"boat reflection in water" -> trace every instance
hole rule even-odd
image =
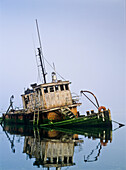
[[[23,152],[29,155],[30,158],[35,156],[36,160],[33,164],[38,166],[42,165],[45,167],[59,167],[70,166],[74,165],[73,161],[74,147],[78,142],[84,142],[78,139],[78,135],[72,135],[61,133],[57,132],[59,131],[51,130],[53,131],[43,131],[44,133],[44,137],[42,140],[38,134],[36,136],[36,131],[34,137],[28,137],[30,136],[25,137],[24,146]]]
[[[2,127],[7,136],[11,144],[12,151],[15,152],[14,145],[14,137],[10,136],[10,134],[14,136],[17,135],[24,136],[24,138],[23,153],[27,154],[30,159],[35,158],[35,162],[34,160],[33,166],[37,166],[40,167],[40,166],[48,168],[48,169],[52,167],[56,167],[56,169],[61,169],[61,167],[70,166],[76,165],[73,161],[74,150],[76,146],[77,146],[84,142],[83,140],[79,138],[78,134],[85,136],[94,140],[94,139],[98,139],[100,140],[98,145],[93,149],[89,155],[84,156],[84,161],[87,162],[97,161],[101,151],[102,147],[102,146],[106,146],[109,141],[111,142],[112,140],[112,129],[101,129],[93,128],[83,129],[79,129],[76,134],[76,130],[60,129],[61,130],[53,129],[36,129],[30,128],[23,126],[14,126],[6,125]],[[92,155],[95,150],[97,150],[97,154],[93,160],[90,160],[90,156]]]

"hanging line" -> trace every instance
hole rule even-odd
[[[45,60],[49,65],[59,76],[61,78],[65,81],[67,80],[63,78],[54,68],[48,61],[45,57],[43,57]]]

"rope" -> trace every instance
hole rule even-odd
[[[116,121],[112,120],[112,122],[119,124],[119,127],[125,126],[125,125]]]
[[[51,65],[45,57],[43,57],[45,60],[49,65],[60,77],[61,78],[65,81],[67,81],[56,71],[55,71],[54,67]]]
[[[39,66],[36,53],[34,39],[32,35],[32,38],[33,44],[35,56],[38,69],[38,79],[41,81],[40,75]],[[42,52],[42,57],[47,63],[57,74],[58,76],[59,74],[59,77],[65,81],[67,80],[63,78],[64,77],[60,75],[48,61],[44,56]],[[44,67],[45,69],[45,65],[44,63]]]
[[[40,77],[40,73],[39,66],[36,53],[35,47],[34,38],[32,34],[32,39],[33,43],[34,53],[37,65],[38,72],[37,79],[37,84],[40,80],[40,83],[42,81]]]

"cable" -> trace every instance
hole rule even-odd
[[[55,71],[54,67],[51,65],[45,57],[43,57],[45,60],[54,71],[65,81],[67,81],[56,71]]]
[[[33,43],[34,53],[37,65],[38,71],[37,80],[37,84],[39,80],[41,82],[42,81],[40,77],[40,73],[38,60],[37,59],[36,51],[35,48],[36,50],[34,40],[34,38],[32,34],[32,39]]]

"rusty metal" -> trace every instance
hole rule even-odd
[[[5,117],[8,113],[11,107],[13,112],[13,102],[14,96],[13,94],[10,98],[10,104],[6,112],[3,116],[1,123],[2,125],[3,120],[4,122]]]
[[[107,107],[102,106],[101,105],[98,109],[99,112],[101,112],[102,108],[105,112],[106,108]]]
[[[86,90],[84,91],[82,90],[79,92],[82,93],[98,109],[99,108],[99,104],[97,99],[96,96],[91,92]],[[95,98],[96,104],[85,93],[90,93]],[[96,105],[97,104],[97,105]]]

